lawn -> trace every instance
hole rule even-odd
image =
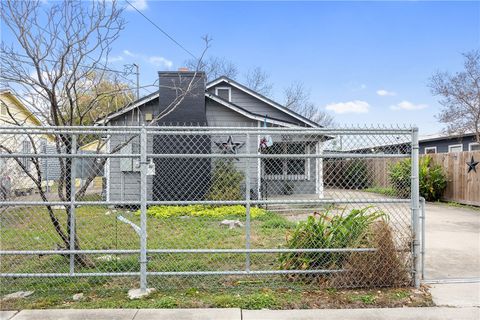
[[[16,278],[0,278],[0,295],[19,290],[34,290],[35,294],[25,300],[2,301],[2,309],[16,308],[77,307],[239,307],[254,309],[259,308],[305,308],[329,306],[334,307],[349,305],[358,307],[367,306],[431,305],[428,293],[407,289],[344,290],[328,289],[326,282],[319,282],[319,278],[300,276],[295,278],[278,275],[264,276],[148,276],[148,286],[156,288],[157,292],[146,300],[129,302],[126,297],[126,290],[139,286],[139,277]],[[147,221],[148,249],[233,249],[244,248],[246,244],[245,227],[230,229],[219,225],[223,219],[238,219],[245,225],[245,216],[232,209],[218,210],[212,215],[196,215],[202,208],[194,208],[190,214],[167,211],[155,216],[149,215]],[[133,228],[117,219],[120,215],[138,225],[140,221],[137,209],[110,209],[105,206],[81,206],[76,209],[77,223],[77,232],[82,249],[96,250],[107,249],[139,249],[139,238]],[[0,212],[0,238],[2,250],[51,250],[59,247],[60,240],[54,230],[44,207],[11,207]],[[194,271],[245,270],[246,253],[218,253],[214,254],[168,253],[158,254],[148,253],[148,271],[162,272],[177,271]],[[251,248],[285,248],[289,237],[297,224],[288,220],[281,214],[268,211],[255,212],[251,221]],[[31,255],[27,256],[1,256],[0,272],[39,273],[69,273],[69,258],[59,255]],[[138,254],[120,255],[97,254],[89,256],[94,267],[75,266],[78,273],[104,272],[139,272]],[[250,254],[250,270],[278,270],[280,266],[279,254]],[[85,300],[76,302],[71,299],[73,293],[85,293]],[[66,221],[65,211],[57,209],[56,213],[63,225]],[[158,211],[148,210],[152,214]]]
[[[227,214],[220,217],[175,216],[164,218],[149,216],[147,221],[148,249],[209,249],[220,248],[227,249],[244,248],[246,239],[244,227],[231,229],[218,225],[224,219],[238,219],[245,224],[245,218],[237,215],[231,216]],[[109,209],[104,206],[82,206],[76,209],[77,223],[77,233],[82,249],[96,250],[105,249],[139,249],[139,238],[132,227],[116,219],[120,215],[139,225],[139,217],[137,211],[124,209]],[[23,207],[4,210],[1,214],[1,246],[3,250],[51,250],[57,248],[61,242],[53,228],[45,208],[41,207]],[[227,253],[209,254],[148,254],[148,271],[162,272],[175,271],[198,271],[245,270],[246,254]],[[251,219],[251,248],[278,248],[285,244],[287,232],[296,225],[273,212],[267,212],[263,215]],[[28,256],[3,256],[0,268],[1,273],[20,272],[65,273],[69,271],[69,262],[67,258],[59,255],[32,255]],[[62,290],[95,286],[95,282],[104,283],[103,279],[70,278],[52,279],[3,279],[2,291],[13,291],[19,286],[37,288],[40,284],[43,289],[57,289],[60,283]],[[90,254],[95,266],[89,268],[76,266],[76,272],[139,272],[138,254],[124,255]],[[190,277],[186,279],[175,277],[149,277],[150,285],[163,287],[169,285],[186,287],[203,282],[209,287],[223,287],[227,283],[242,277],[210,277],[208,281],[200,277]],[[276,254],[251,254],[251,270],[278,269],[278,258]],[[136,284],[138,277],[131,278],[118,278],[108,281],[112,288],[127,288]],[[66,216],[63,210],[54,210],[64,225]]]

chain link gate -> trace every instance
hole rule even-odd
[[[112,289],[123,289],[139,287],[178,288],[223,288],[241,285],[296,288],[315,287],[358,287],[419,285],[420,258],[418,176],[418,133],[416,129],[390,128],[317,129],[308,128],[194,127],[183,126],[133,127],[40,127],[34,128],[0,127],[1,288],[4,292],[33,287],[39,290],[91,288],[98,285]],[[403,161],[412,170],[405,176],[392,178],[391,167]]]

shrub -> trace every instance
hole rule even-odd
[[[228,206],[216,206],[194,205],[190,205],[186,206],[152,206],[147,209],[147,214],[159,218],[165,218],[185,216],[199,217],[222,218],[230,216],[241,217],[245,217],[246,213],[246,208],[240,205]],[[250,207],[250,214],[253,219],[254,218],[264,215],[267,211],[265,209],[254,207]]]
[[[287,238],[287,247],[292,249],[303,248],[338,248],[361,247],[367,243],[367,233],[371,224],[379,218],[384,216],[383,211],[375,210],[371,207],[366,207],[362,209],[353,209],[347,214],[329,216],[328,211],[315,217],[313,216],[308,217],[306,221],[300,222],[290,235]],[[340,269],[344,263],[345,253],[335,252],[294,252],[280,255],[280,268],[294,270],[335,269]]]
[[[346,160],[345,167],[343,175],[343,187],[347,189],[365,189],[370,185],[367,165],[364,159],[354,159],[352,160]]]
[[[420,195],[428,201],[436,201],[440,199],[446,187],[446,177],[441,166],[432,162],[432,158],[429,156],[423,156],[419,162],[419,187]],[[411,188],[410,186],[411,170],[411,159],[406,159],[396,163],[389,168],[389,175],[390,181],[397,196],[402,197],[409,197]]]
[[[243,196],[242,183],[244,179],[243,173],[237,170],[232,159],[220,159],[215,162],[212,178],[212,183],[206,199],[213,200],[242,200]]]

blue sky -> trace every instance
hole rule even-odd
[[[321,108],[332,114],[339,124],[383,123],[417,124],[423,134],[437,132],[443,128],[434,117],[440,106],[427,87],[428,78],[437,70],[455,71],[462,68],[462,52],[480,48],[480,2],[242,2],[166,2],[142,0],[131,0],[133,4],[192,52],[199,54],[203,48],[202,36],[207,34],[213,38],[208,54],[225,58],[235,63],[242,74],[258,65],[268,72],[274,86],[273,97],[281,102],[284,88],[294,81],[302,81],[311,90],[312,100]],[[135,11],[126,9],[125,15],[128,25],[114,46],[111,56],[111,68],[122,69],[124,64],[135,62],[141,66],[141,84],[146,85],[155,82],[158,70],[177,70],[189,56]]]

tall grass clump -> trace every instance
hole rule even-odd
[[[334,279],[334,285],[345,287],[395,287],[408,285],[409,279],[408,269],[405,263],[407,260],[400,251],[397,250],[393,238],[393,233],[391,228],[386,221],[380,220],[370,226],[371,229],[369,243],[369,247],[377,249],[372,252],[353,252],[349,254],[344,267],[345,272],[338,274]]]
[[[332,248],[348,248],[365,247],[368,243],[368,232],[372,224],[377,220],[385,216],[383,212],[372,207],[367,207],[360,209],[353,209],[347,213],[344,212],[339,215],[331,215],[328,211],[321,214],[317,214],[308,217],[306,221],[300,222],[292,232],[287,237],[287,247],[292,249],[305,248],[323,249]],[[279,259],[281,269],[292,270],[338,269],[341,269],[347,256],[345,252],[294,252],[281,254]]]

